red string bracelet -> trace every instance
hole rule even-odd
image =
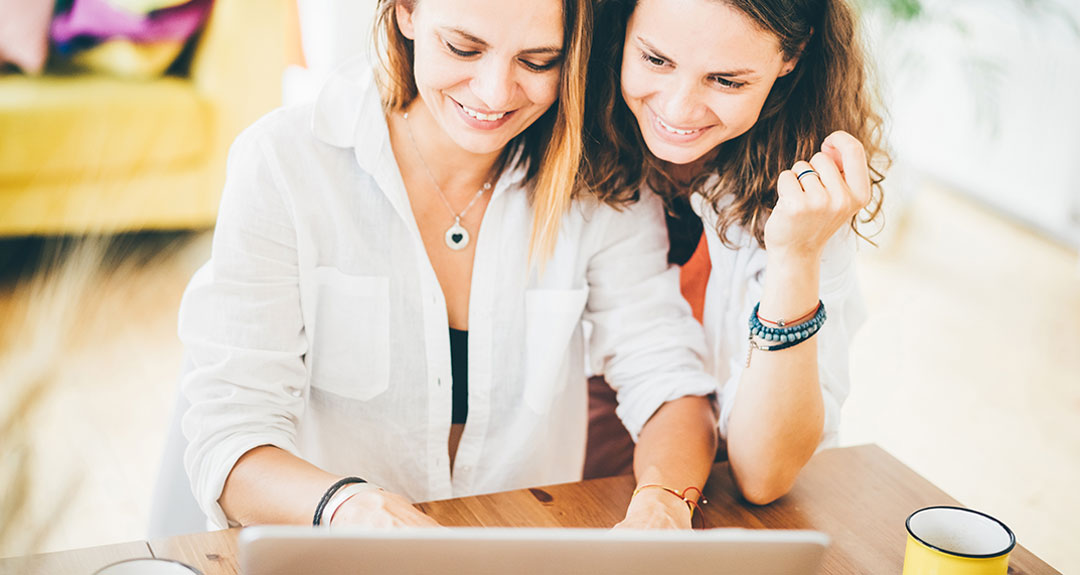
[[[700,512],[700,507],[697,502],[686,497],[685,495],[687,491],[694,490],[698,492],[702,504],[707,504],[708,502],[704,497],[702,491],[698,487],[692,486],[685,488],[682,493],[675,490],[659,484],[646,484],[636,488],[633,493],[631,499],[637,495],[641,491],[647,488],[657,488],[667,492],[683,500],[687,505],[692,515],[697,511]]]
[[[782,319],[775,321],[775,322],[762,317],[759,312],[756,314],[758,319],[763,323],[780,327],[797,325],[807,321],[815,315],[822,304],[821,304],[820,300],[816,306],[809,312],[792,321],[789,321]]]
[[[708,500],[704,496],[703,492],[698,488],[694,486],[690,486],[683,490],[683,498],[687,500],[686,494],[688,491],[693,490],[698,492],[700,503],[703,505],[708,504]]]

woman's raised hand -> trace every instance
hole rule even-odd
[[[781,173],[777,182],[778,200],[765,226],[765,249],[771,254],[781,252],[795,256],[818,258],[830,238],[869,202],[871,192],[866,153],[861,143],[848,133],[838,130],[824,139],[821,150],[808,161],[798,161],[792,168]]]
[[[435,520],[418,510],[405,498],[397,494],[377,489],[372,489],[355,494],[343,503],[333,516],[328,524],[335,526],[358,526],[378,528],[409,527],[440,527]]]

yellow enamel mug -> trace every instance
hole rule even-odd
[[[964,508],[947,506],[936,506],[921,509],[911,514],[906,521],[908,536],[903,571],[903,575],[1007,575],[1008,557],[1016,542],[1013,532],[999,520],[980,512]]]

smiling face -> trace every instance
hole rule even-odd
[[[458,146],[476,154],[487,154],[499,151],[545,113],[558,98],[563,47],[563,27],[562,4],[561,0],[419,0],[411,12],[399,2],[396,15],[402,35],[414,42],[414,75],[420,100],[435,122]]]
[[[759,27],[744,14],[720,0],[640,0],[627,24],[621,73],[621,89],[624,100],[637,120],[646,145],[657,158],[675,164],[691,164],[705,157],[719,145],[744,133],[753,126],[775,81],[795,68],[795,61],[786,59],[775,36]]]

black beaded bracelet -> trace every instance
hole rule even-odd
[[[365,479],[357,477],[346,477],[339,480],[329,487],[320,500],[316,508],[313,519],[313,526],[319,526],[321,522],[323,511],[336,492],[346,485],[356,483],[368,483]]]
[[[749,339],[746,366],[749,367],[752,350],[757,349],[763,351],[778,351],[792,347],[810,338],[819,331],[827,317],[824,304],[819,300],[819,305],[813,317],[805,322],[799,324],[774,327],[765,326],[759,318],[758,313],[760,302],[756,304],[749,320]],[[762,339],[767,343],[758,343],[754,337]]]

